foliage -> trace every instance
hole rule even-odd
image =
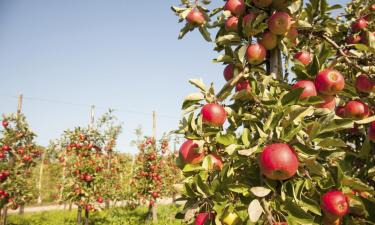
[[[225,27],[226,20],[232,16],[230,11],[224,11],[222,6],[212,9],[207,9],[212,5],[211,1],[191,1],[181,0],[181,7],[172,7],[180,22],[184,21],[191,10],[198,9],[206,17],[206,23],[198,26],[187,23],[180,33],[180,37],[195,29],[199,29],[205,40],[211,40],[210,29],[216,32],[214,50],[221,54],[213,61],[234,66],[234,75],[220,91],[216,93],[213,85],[207,86],[200,79],[193,79],[188,82],[198,88],[198,92],[187,96],[182,107],[185,115],[177,132],[194,141],[206,156],[202,163],[194,164],[185,163],[180,157],[178,163],[186,178],[183,183],[182,200],[187,200],[184,210],[176,216],[191,224],[197,212],[212,212],[215,216],[213,223],[222,224],[225,217],[232,212],[239,217],[239,224],[269,224],[285,221],[289,224],[323,224],[324,213],[320,207],[320,199],[323,194],[332,189],[339,189],[349,197],[350,214],[338,219],[344,224],[373,224],[375,220],[374,208],[375,204],[375,152],[374,143],[370,142],[367,132],[368,126],[375,118],[368,114],[360,119],[341,114],[336,115],[334,110],[325,108],[320,105],[325,101],[323,94],[302,99],[301,94],[304,90],[300,88],[292,89],[291,82],[303,80],[314,80],[318,73],[328,68],[333,68],[343,73],[345,80],[345,89],[330,96],[334,99],[336,108],[344,107],[350,100],[361,100],[373,111],[375,97],[373,89],[370,93],[363,93],[355,89],[356,78],[363,73],[373,81],[375,72],[374,61],[374,23],[368,23],[368,27],[360,31],[353,30],[352,24],[358,19],[366,16],[371,22],[375,12],[369,10],[371,2],[357,0],[350,2],[344,12],[337,19],[332,16],[333,10],[340,9],[341,5],[329,5],[326,0],[312,0],[305,2],[298,0],[274,1],[269,7],[255,7],[255,1],[246,0],[246,13],[255,13],[257,18],[248,23],[243,23],[244,15],[238,16],[238,31],[228,31]],[[262,176],[258,158],[264,147],[274,143],[288,143],[298,156],[299,166],[297,174],[286,180],[272,180]],[[277,48],[267,52],[267,58],[257,66],[248,59],[247,48],[256,41],[262,39],[264,32],[270,29],[269,18],[276,11],[285,11],[292,17],[293,23],[289,31],[296,31],[299,35],[293,39],[291,32],[277,36]],[[224,106],[227,114],[227,122],[222,128],[205,122],[198,110],[204,105],[204,101],[208,103],[218,103]],[[304,51],[314,54],[311,62],[306,66],[293,58],[294,53]],[[215,154],[221,157],[224,164],[221,170],[211,171],[212,163],[207,154]],[[362,42],[349,45],[345,40],[353,35],[362,35]],[[250,88],[232,93],[232,89],[240,82],[248,82]],[[277,1],[282,5],[274,5]]]
[[[3,119],[2,122],[3,128],[0,132],[0,144],[1,148],[0,155],[0,178],[1,182],[0,187],[1,196],[0,197],[0,207],[7,206],[13,209],[17,209],[20,205],[24,205],[34,199],[33,190],[30,184],[33,167],[35,166],[37,158],[39,158],[41,154],[41,149],[38,148],[34,142],[35,134],[31,131],[23,114],[10,114],[8,115],[3,115]]]

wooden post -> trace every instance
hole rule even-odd
[[[39,173],[38,190],[39,194],[38,195],[37,204],[41,204],[42,202],[42,180],[44,167],[45,151],[43,151],[41,162]]]
[[[17,115],[21,114],[22,108],[23,95],[21,93],[18,97],[18,102],[17,111]]]
[[[155,199],[155,202],[153,206],[151,206],[152,208],[152,213],[153,223],[156,224],[158,223],[157,212],[157,204]],[[153,138],[156,143],[156,113],[157,112],[153,111]]]
[[[78,206],[77,215],[77,225],[81,225],[82,211],[82,206]]]
[[[19,94],[18,99],[17,112],[17,117],[19,117],[20,113],[21,115],[22,109],[23,95],[21,94]],[[19,208],[19,214],[22,215],[24,213],[24,209],[25,205],[23,204],[21,204]],[[10,162],[10,167],[12,167],[14,162],[14,161],[10,159],[9,164]],[[6,217],[6,213],[4,213],[4,217]],[[5,225],[5,222],[4,223]]]
[[[94,124],[95,110],[95,106],[93,105],[91,106],[90,115],[89,126],[90,130],[92,128]]]

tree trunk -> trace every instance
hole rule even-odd
[[[72,202],[69,202],[69,205],[68,210],[71,211],[72,211]]]
[[[77,217],[77,225],[81,225],[82,211],[82,207],[80,206],[78,206]]]
[[[85,210],[85,218],[84,225],[89,225],[89,212],[86,208]]]
[[[280,51],[279,49],[275,49],[270,51],[270,56],[269,60],[270,62],[270,67],[268,72],[274,77],[274,79],[278,80],[282,80],[282,72],[280,69],[281,62],[278,61],[281,60],[281,57],[279,57]]]
[[[110,205],[110,200],[106,200],[105,203],[105,209],[109,209]]]
[[[158,223],[157,210],[157,204],[155,203],[152,207],[152,216],[153,224],[157,224]]]
[[[37,204],[41,204],[42,202],[42,181],[44,166],[45,152],[43,152],[41,162],[39,173],[38,190],[39,194],[38,195]]]
[[[19,215],[23,215],[24,214],[24,210],[25,206],[23,203],[22,205],[20,205],[19,211]]]
[[[2,224],[2,225],[6,225],[7,223],[7,206],[4,206],[3,209],[2,222],[1,220]]]

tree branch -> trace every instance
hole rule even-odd
[[[272,215],[271,211],[269,210],[268,203],[264,200],[266,199],[262,198],[261,201],[263,205],[264,209],[266,212],[267,218],[269,225],[270,225],[274,224],[275,220]]]
[[[348,64],[355,67],[355,68],[363,73],[367,74],[368,73],[359,66],[350,60],[346,54],[343,51],[337,43],[335,43],[332,39],[325,35],[322,35],[323,39],[327,41],[330,44],[337,50],[338,50],[340,54]]]
[[[227,91],[231,91],[238,82],[239,81],[241,80],[248,71],[248,69],[246,68],[236,76],[234,77],[226,83],[216,96],[217,100],[219,101],[223,101],[225,97],[225,92]]]

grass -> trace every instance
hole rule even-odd
[[[90,225],[143,225],[150,224],[150,222],[147,218],[147,207],[142,206],[133,210],[121,207],[99,212],[91,213],[90,218]],[[53,211],[33,213],[27,213],[21,216],[19,215],[10,215],[8,218],[8,225],[76,225],[77,210],[67,211],[58,210],[60,211]],[[181,221],[174,218],[175,213],[178,211],[178,207],[171,205],[158,205],[158,225],[179,225],[183,224]]]

